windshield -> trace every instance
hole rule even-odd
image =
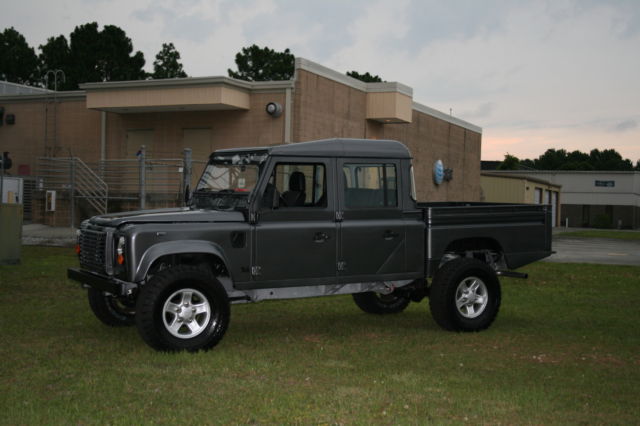
[[[258,165],[232,165],[211,163],[208,164],[198,185],[195,191],[206,191],[217,192],[221,191],[234,192],[249,192],[256,186],[259,169]]]
[[[225,210],[240,208],[246,208],[248,201],[248,196],[257,184],[261,165],[266,158],[266,153],[247,152],[234,154],[215,155],[206,167],[194,193],[194,203],[197,208],[211,208]]]

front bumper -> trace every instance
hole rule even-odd
[[[117,296],[126,296],[132,294],[134,290],[138,288],[138,284],[123,281],[113,277],[102,275],[81,269],[69,268],[67,271],[67,277],[72,280],[76,281],[86,286],[99,290],[107,292]]]

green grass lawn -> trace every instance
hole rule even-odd
[[[597,238],[621,239],[622,240],[640,240],[640,232],[634,231],[603,230],[586,230],[582,231],[578,231],[564,232],[557,235],[563,237]]]
[[[441,331],[431,319],[427,301],[411,305],[404,313],[392,316],[371,316],[360,311],[348,296],[342,296],[233,306],[230,329],[220,345],[208,353],[157,354],[143,343],[134,328],[111,329],[94,319],[86,301],[86,292],[65,278],[66,267],[77,264],[72,249],[24,247],[22,266],[0,266],[0,424],[134,424],[145,423],[366,424],[481,423],[504,424],[637,424],[640,412],[640,267],[539,263],[526,268],[530,280],[503,279],[503,305],[497,320],[490,329],[480,333],[460,334]]]

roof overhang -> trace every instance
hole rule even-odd
[[[399,92],[371,92],[366,94],[366,119],[373,120],[383,123],[411,123],[412,119],[412,97]]]
[[[225,77],[206,77],[204,78],[191,78],[156,80],[94,83],[80,85],[86,91],[87,101],[87,108],[104,111],[120,113],[221,110],[248,110],[250,106],[250,94],[254,91],[278,91],[291,87],[290,81],[257,83],[241,81]]]

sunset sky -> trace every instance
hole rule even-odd
[[[635,163],[640,157],[640,0],[520,1],[423,1],[417,0],[369,1],[169,0],[57,0],[53,2],[26,0],[4,3],[0,15],[0,30],[13,25],[36,48],[50,36],[69,35],[77,25],[93,21],[121,26],[132,40],[135,48],[144,52],[149,70],[163,42],[173,42],[181,55],[185,70],[190,76],[226,75],[227,68],[234,68],[234,55],[244,46],[255,44],[281,50],[289,47],[294,54],[342,72],[356,70],[380,75],[384,80],[401,82],[413,88],[415,100],[483,127],[482,159],[501,160],[506,152],[521,158],[537,157],[549,148],[589,151],[594,148],[614,148]]]

